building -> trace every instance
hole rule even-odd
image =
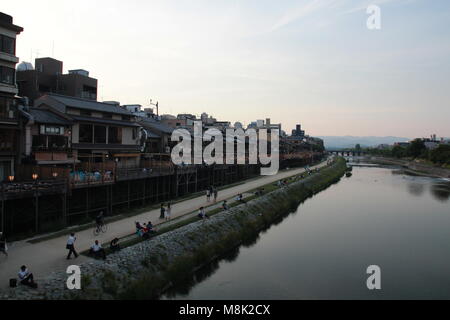
[[[53,94],[47,94],[35,101],[35,108],[48,110],[55,114],[59,114],[73,123],[69,137],[70,141],[69,146],[74,158],[82,162],[92,162],[96,163],[108,161],[115,161],[119,167],[137,167],[139,163],[141,147],[140,134],[140,126],[135,121],[134,115],[128,111],[113,103],[104,103],[83,99]]]
[[[49,93],[53,93],[90,100],[97,101],[97,91],[98,83],[97,79],[91,78],[88,71],[82,69],[70,70],[67,74],[63,74],[63,62],[52,58],[35,58],[35,68],[30,63],[24,62],[19,65],[17,69],[17,82],[19,90],[19,96],[28,97],[31,103],[45,94]]]
[[[170,154],[172,147],[177,143],[172,143],[171,138],[174,128],[152,118],[139,118],[138,121],[139,125],[144,129],[147,134],[148,140],[147,138],[145,153],[153,153]]]
[[[16,38],[24,29],[13,24],[13,17],[0,12],[0,182],[6,180],[15,175],[15,169],[19,161],[20,149],[20,133],[21,121],[18,110],[18,101],[16,97],[18,92],[16,84],[16,78],[15,67],[19,60],[16,56]]]
[[[193,129],[195,121],[199,121],[195,115],[189,114],[180,114],[176,117],[172,115],[165,115],[161,116],[161,121],[163,124],[168,126],[174,129],[180,128]]]
[[[122,107],[132,113],[137,117],[146,118],[152,118],[154,119],[158,116],[154,114],[154,109],[152,108],[143,108],[143,106],[138,104],[134,104],[132,105],[123,105]]]
[[[270,118],[268,118],[264,121],[265,120],[257,120],[256,122],[252,122],[248,127],[248,129],[254,129],[261,130],[259,129],[274,130],[279,130],[280,134],[282,130],[282,125],[280,124],[272,124]]]
[[[298,124],[297,126],[296,124],[296,129],[292,130],[292,137],[298,138],[299,139],[303,139],[305,136],[305,131],[303,130],[302,129],[300,124]]]

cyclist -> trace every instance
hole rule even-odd
[[[95,220],[96,222],[97,230],[101,229],[101,228],[104,224],[104,215],[103,211],[101,211],[98,216],[97,216]]]

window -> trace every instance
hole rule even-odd
[[[16,102],[13,98],[1,97],[0,98],[0,119],[2,119],[13,120],[17,118],[17,113]]]
[[[16,141],[16,135],[15,131],[11,130],[5,130],[1,132],[0,137],[0,152],[9,152],[14,151],[14,149]]]
[[[15,39],[13,38],[2,35],[0,35],[0,51],[8,54],[15,55]]]
[[[0,66],[0,82],[3,83],[13,85],[15,85],[15,69],[2,66]]]
[[[106,127],[104,126],[95,126],[94,129],[94,143],[99,144],[106,144]]]
[[[92,144],[93,142],[93,126],[88,124],[80,124],[79,133],[79,142],[82,143],[88,143]]]
[[[91,111],[87,110],[80,110],[80,115],[83,116],[88,116],[88,117],[92,116],[92,115]]]
[[[64,151],[68,149],[68,138],[63,136],[55,136],[39,135],[37,136],[33,136],[32,146],[34,151]]]
[[[109,127],[108,130],[108,135],[109,139],[108,143],[113,144],[121,144],[122,142],[122,128],[114,127]]]
[[[112,119],[113,117],[113,115],[109,113],[104,113],[103,116],[104,119]]]

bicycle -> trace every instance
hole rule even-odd
[[[107,225],[104,222],[100,224],[96,224],[96,226],[93,231],[94,235],[95,236],[97,236],[101,233],[106,233],[108,229]]]

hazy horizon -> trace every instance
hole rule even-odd
[[[450,3],[445,1],[403,0],[339,0],[283,1],[197,1],[178,0],[128,1],[31,1],[17,0],[2,4],[1,11],[13,16],[15,24],[25,27],[17,42],[17,54],[21,61],[34,62],[34,58],[49,56],[64,61],[64,70],[83,68],[99,81],[99,100],[116,100],[124,104],[141,104],[148,107],[150,99],[160,101],[161,114],[196,113],[207,112],[220,120],[239,121],[247,124],[258,119],[271,118],[273,123],[281,123],[288,134],[298,122],[312,136],[365,136],[428,137],[432,134],[449,138],[450,64]],[[382,30],[367,30],[367,7],[371,4],[380,5],[382,15]]]

